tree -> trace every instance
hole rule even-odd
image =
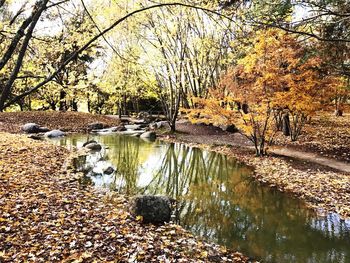
[[[308,117],[316,112],[321,106],[323,102],[327,101],[334,88],[340,85],[340,80],[330,72],[322,72],[322,59],[318,56],[309,52],[307,48],[301,45],[295,37],[280,30],[270,29],[258,32],[250,52],[225,74],[219,87],[213,89],[211,100],[198,100],[211,120],[218,121],[223,120],[229,123],[235,123],[246,137],[254,143],[257,155],[266,155],[266,147],[272,142],[277,129],[273,119],[277,114],[288,113],[292,119],[289,127],[291,139],[296,141]],[[199,113],[196,111],[191,113],[191,117]]]
[[[191,99],[192,95],[203,97],[207,96],[209,87],[214,86],[218,80],[220,72],[225,69],[228,64],[228,55],[231,48],[230,43],[234,36],[231,22],[216,21],[210,16],[204,12],[171,7],[173,8],[165,8],[159,11],[146,16],[147,19],[142,23],[143,27],[142,34],[138,37],[146,40],[140,44],[145,52],[143,62],[146,68],[152,68],[148,72],[152,74],[156,80],[155,91],[159,96],[163,106],[163,109],[172,131],[175,131],[176,121],[179,113],[180,107],[190,108],[194,105]]]
[[[190,4],[180,3],[171,3],[157,4],[140,8],[129,13],[114,22],[109,26],[103,30],[99,30],[97,34],[80,46],[72,53],[52,72],[41,81],[37,83],[24,92],[17,95],[11,94],[13,86],[22,67],[24,59],[28,49],[28,45],[32,38],[34,30],[44,11],[56,6],[63,4],[69,1],[64,1],[58,2],[48,5],[48,1],[44,0],[35,2],[30,16],[24,19],[23,23],[19,26],[17,30],[9,44],[5,46],[1,55],[0,62],[0,72],[5,66],[9,73],[5,74],[10,76],[3,85],[1,80],[0,112],[2,111],[7,107],[20,100],[26,96],[36,91],[54,79],[68,64],[74,60],[92,44],[109,32],[115,27],[133,15],[152,9],[159,8],[166,6],[181,6],[191,8],[205,9]],[[11,67],[12,60],[15,56],[15,54],[17,54],[15,61]]]

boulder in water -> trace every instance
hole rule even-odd
[[[88,124],[87,129],[90,130],[97,130],[102,129],[104,128],[104,124],[99,122],[94,122],[96,123],[92,123]]]
[[[147,131],[149,132],[145,132],[140,135],[140,138],[151,140],[155,140],[156,138],[156,133],[151,131]]]
[[[65,136],[65,133],[63,131],[59,130],[51,130],[53,131],[46,132],[44,135],[45,137],[50,138],[54,138],[61,137]]]
[[[109,175],[111,174],[116,170],[112,167],[111,166],[107,167],[107,168],[103,170],[103,173]]]
[[[102,147],[101,145],[95,142],[90,142],[92,143],[89,143],[84,146],[85,148],[90,150],[93,151],[101,151]]]
[[[28,135],[28,138],[35,140],[41,140],[44,138],[42,136],[35,134],[32,134]]]
[[[145,195],[141,195],[132,198],[130,202],[130,211],[133,216],[142,216],[144,223],[150,223],[157,224],[166,222],[170,222],[172,207],[170,198],[166,196]]]
[[[84,147],[89,144],[92,143],[98,143],[94,140],[89,140],[83,144],[83,148]]]

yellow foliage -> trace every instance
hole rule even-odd
[[[272,141],[276,131],[276,126],[274,122],[274,116],[282,111],[288,111],[291,116],[302,116],[302,118],[293,118],[298,121],[292,123],[295,129],[301,128],[307,116],[311,115],[321,108],[324,102],[330,98],[341,82],[338,77],[330,74],[323,65],[321,58],[310,53],[298,41],[295,37],[280,30],[274,29],[258,31],[251,48],[246,56],[238,61],[238,65],[230,69],[221,80],[220,85],[211,90],[209,99],[203,99],[195,100],[198,105],[197,109],[189,114],[192,121],[199,116],[215,123],[230,124],[234,123],[255,145],[260,154],[264,154],[264,148],[268,142]]]

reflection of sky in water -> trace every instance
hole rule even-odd
[[[330,213],[323,217],[317,218],[312,218],[310,224],[313,228],[320,230],[323,232],[329,233],[329,235],[336,236],[342,235],[345,231],[346,232],[350,233],[350,220],[342,220],[337,213]],[[350,251],[350,246],[349,249]]]
[[[159,142],[149,143],[137,138],[117,136],[102,136],[98,137],[90,136],[89,140],[94,139],[107,147],[100,153],[95,153],[87,156],[87,162],[98,175],[93,175],[90,171],[89,176],[96,186],[108,188],[130,194],[144,193],[149,194],[166,194],[178,200],[176,211],[177,222],[194,233],[226,246],[232,247],[266,262],[308,262],[312,263],[325,262],[350,262],[350,220],[345,221],[340,219],[337,214],[330,214],[324,217],[317,217],[300,202],[286,195],[259,185],[247,176],[251,171],[247,168],[221,155],[175,144],[167,144]],[[55,142],[60,144],[80,147],[87,140],[86,136],[75,135]],[[101,173],[109,166],[116,168],[115,174],[107,175]]]

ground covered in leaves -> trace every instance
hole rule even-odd
[[[98,122],[103,123],[106,127],[115,126],[119,124],[118,120],[101,115],[96,115],[87,113],[69,112],[45,111],[31,111],[29,112],[8,112],[0,113],[0,131],[14,133],[21,133],[21,126],[26,123],[36,123],[42,126],[46,127],[50,129],[59,129],[63,131],[76,132],[87,132],[87,125],[91,123]]]
[[[80,185],[76,177],[62,168],[68,153],[65,149],[46,142],[34,141],[22,135],[16,135],[0,132],[0,262],[245,262],[249,260],[239,253],[234,253],[216,245],[200,241],[177,225],[169,224],[161,226],[145,225],[132,218],[129,213],[124,210],[125,199],[117,195],[108,195]]]
[[[337,117],[333,114],[329,112],[322,112],[311,119],[311,121],[306,124],[300,137],[296,142],[291,142],[288,137],[278,136],[277,143],[281,145],[306,151],[309,151],[317,153],[321,155],[343,161],[350,162],[350,114],[347,113],[340,117]]]

